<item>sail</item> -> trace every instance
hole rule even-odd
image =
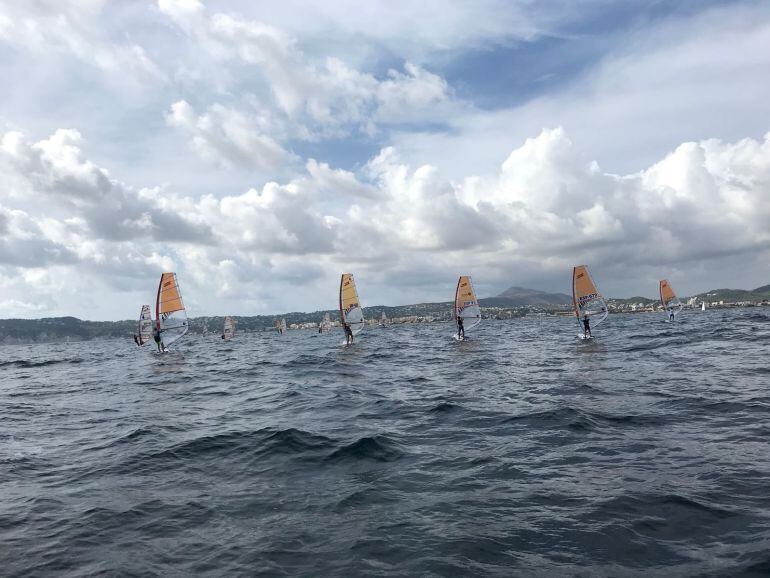
[[[235,322],[232,317],[228,316],[224,319],[223,336],[224,340],[229,340],[233,338],[235,333]]]
[[[143,305],[141,308],[137,333],[139,344],[143,345],[149,342],[152,338],[153,324],[151,313],[150,305]]]
[[[339,301],[340,299],[340,304],[341,320],[349,325],[354,335],[359,333],[364,328],[364,317],[363,312],[358,295],[355,282],[352,274],[343,273],[341,277]]]
[[[381,326],[385,326],[389,324],[389,319],[384,311],[381,313],[381,317],[379,323]]]
[[[453,314],[453,319],[462,318],[465,331],[473,328],[481,322],[481,313],[470,276],[460,276],[457,284],[456,291]]]
[[[187,317],[181,295],[176,274],[172,272],[162,273],[158,290],[156,304],[156,319],[157,327],[161,332],[161,336],[164,346],[169,346],[183,336],[188,330]]]
[[[322,322],[321,322],[319,327],[321,331],[322,332],[326,332],[331,330],[332,324],[331,326],[331,321],[329,313],[325,313]]]
[[[683,305],[675,294],[668,281],[664,279],[660,281],[659,285],[661,301],[667,316],[673,315],[674,317],[682,310]]]
[[[608,311],[607,304],[594,283],[586,266],[583,265],[574,267],[573,272],[573,302],[575,313],[579,321],[585,316],[597,316],[598,318],[591,321],[594,327],[602,322],[608,316]]]
[[[285,321],[282,319],[276,319],[274,324],[276,329],[279,334],[283,334],[285,332],[286,328]]]

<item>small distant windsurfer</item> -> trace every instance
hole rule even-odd
[[[139,338],[137,334],[133,334],[133,338],[135,343],[137,346],[141,346],[142,345],[139,340]]]
[[[162,341],[161,332],[160,328],[155,327],[153,334],[153,338],[156,343],[159,353],[165,352],[165,347]]]
[[[462,319],[462,317],[458,315],[457,318],[457,322],[458,332],[457,334],[459,339],[463,339],[465,338],[463,317]]]
[[[582,321],[584,329],[584,338],[592,337],[591,333],[589,317],[587,313],[584,316]]]
[[[350,326],[347,322],[343,321],[343,328],[345,332],[346,340],[346,344],[353,344],[354,336],[352,330]]]

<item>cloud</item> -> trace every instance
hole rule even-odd
[[[60,207],[64,211],[82,218],[94,236],[111,240],[125,240],[150,237],[156,240],[205,242],[211,233],[203,223],[187,219],[178,212],[173,202],[165,201],[149,190],[135,191],[117,180],[110,178],[109,173],[84,157],[82,149],[83,140],[78,130],[60,129],[48,138],[31,144],[18,132],[5,133],[1,148],[15,173],[16,180],[23,183],[23,190],[12,190],[11,195],[28,199],[30,203],[50,202]]]
[[[78,0],[63,2],[52,0],[41,0],[34,2],[8,2],[0,6],[0,40],[18,49],[28,51],[39,57],[55,54],[74,59],[112,75],[115,79],[131,77],[141,80],[166,81],[166,76],[140,45],[130,42],[112,40],[101,20],[103,16],[103,0]]]
[[[277,171],[286,165],[296,162],[296,156],[288,152],[272,138],[265,133],[271,129],[269,118],[256,118],[218,104],[211,105],[206,113],[198,116],[190,104],[183,100],[173,104],[167,118],[169,125],[181,129],[191,137],[193,147],[203,158],[228,168],[235,166],[265,170]]]
[[[343,269],[355,271],[370,303],[400,303],[415,300],[443,300],[444,281],[464,272],[472,274],[480,291],[491,292],[513,283],[566,290],[569,269],[578,262],[589,264],[607,294],[647,292],[635,289],[650,277],[669,276],[682,293],[704,287],[687,287],[687,271],[705,280],[709,263],[727,263],[721,270],[758,284],[767,282],[757,264],[770,262],[770,135],[728,143],[715,139],[683,143],[646,169],[622,176],[603,171],[596,162],[586,160],[562,128],[544,130],[512,151],[495,173],[450,179],[432,165],[411,165],[393,148],[385,147],[355,174],[310,159],[305,172],[284,183],[271,182],[239,194],[180,196],[162,187],[134,190],[83,156],[83,138],[75,131],[60,131],[34,144],[15,133],[4,135],[3,148],[11,175],[1,173],[2,182],[25,182],[7,201],[25,208],[0,208],[0,257],[9,285],[8,300],[29,301],[19,289],[40,271],[65,302],[89,277],[112,293],[128,292],[131,299],[146,301],[155,277],[162,270],[175,269],[183,280],[191,311],[212,312],[225,305],[238,313],[311,309],[333,305],[334,279]],[[36,285],[36,299],[57,308],[60,301]],[[89,304],[92,316],[106,305]],[[393,295],[396,278],[404,289]]]
[[[333,169],[326,163],[320,163],[313,159],[309,159],[306,164],[306,168],[316,189],[321,193],[336,194],[352,197],[357,197],[373,199],[378,197],[380,193],[377,188],[367,183],[362,182],[356,177],[354,173],[340,169]]]
[[[310,58],[299,48],[296,40],[282,30],[259,21],[245,19],[230,14],[218,13],[209,16],[200,3],[163,0],[158,7],[184,30],[202,60],[211,59],[231,67],[248,66],[234,77],[253,76],[253,70],[260,73],[272,98],[272,103],[290,126],[289,132],[296,137],[310,139],[337,137],[357,130],[368,134],[377,130],[377,123],[418,122],[421,114],[431,115],[435,106],[448,101],[451,96],[446,80],[406,60],[403,72],[391,68],[383,80],[371,74],[354,69],[337,56],[328,56],[324,59]]]

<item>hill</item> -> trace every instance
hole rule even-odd
[[[719,301],[732,302],[757,301],[770,300],[770,285],[765,285],[753,290],[727,289],[713,289],[693,296],[696,300],[710,302]]]
[[[480,304],[488,303],[488,306],[507,306],[512,307],[535,306],[549,306],[568,305],[572,303],[572,297],[562,293],[550,293],[542,291],[524,288],[516,286],[512,286],[498,295],[492,298],[480,299]]]

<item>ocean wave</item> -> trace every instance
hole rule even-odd
[[[399,444],[387,436],[383,435],[376,435],[361,438],[332,452],[327,459],[331,461],[347,461],[370,460],[385,462],[389,462],[397,460],[402,457],[405,453]]]
[[[82,364],[85,360],[79,357],[77,358],[53,359],[37,361],[27,360],[16,360],[0,361],[0,368],[7,367],[30,368],[37,368],[60,364]]]

